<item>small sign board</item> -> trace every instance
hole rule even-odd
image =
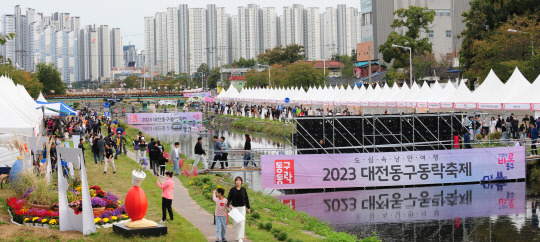
[[[290,101],[290,100],[287,96],[284,101],[286,102],[284,103],[289,103]]]

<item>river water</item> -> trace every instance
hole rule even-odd
[[[250,188],[275,197],[296,211],[301,211],[330,224],[337,230],[357,235],[361,238],[370,236],[375,232],[382,241],[531,241],[540,240],[537,199],[540,201],[540,187],[533,187],[523,182],[414,187],[408,188],[393,188],[328,192],[300,193],[296,191],[268,190],[262,188],[260,171],[249,171],[247,172],[228,172],[233,177],[241,175]],[[213,149],[213,135],[225,137],[231,149],[243,149],[245,132],[234,129],[208,129],[198,126],[181,130],[175,130],[168,126],[135,126],[145,132],[167,143],[180,142],[181,151],[192,158],[195,142],[199,136],[203,137],[203,147],[207,150]],[[270,137],[257,133],[251,133],[253,149],[291,148],[284,144],[282,139]],[[241,156],[230,155],[229,160],[241,160]]]

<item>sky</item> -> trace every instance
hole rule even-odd
[[[9,14],[13,14],[15,5],[21,5],[23,16],[28,8],[32,8],[46,16],[50,16],[53,12],[70,13],[71,16],[79,16],[81,19],[81,26],[93,24],[102,25],[107,25],[111,28],[121,28],[124,45],[133,44],[139,49],[144,49],[144,16],[154,16],[156,12],[166,12],[167,7],[178,7],[179,4],[188,4],[189,8],[206,8],[206,4],[214,4],[218,7],[225,7],[227,12],[233,15],[237,15],[238,10],[237,6],[246,6],[251,3],[257,4],[261,7],[275,7],[277,15],[281,15],[283,11],[283,6],[292,6],[292,4],[302,4],[306,7],[319,7],[321,14],[326,7],[335,7],[339,4],[345,4],[349,7],[354,7],[360,10],[360,0],[247,0],[185,0],[181,1],[165,0],[0,0],[0,15]]]

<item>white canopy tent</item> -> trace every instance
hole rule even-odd
[[[389,108],[397,108],[391,112],[414,112],[414,108],[424,111],[444,109],[493,110],[505,110],[540,111],[540,96],[534,91],[540,89],[540,75],[532,85],[522,74],[517,67],[505,85],[495,74],[492,69],[482,84],[473,93],[469,90],[462,80],[460,85],[456,87],[451,83],[442,87],[441,83],[436,82],[432,86],[424,85],[420,87],[414,82],[410,88],[406,85],[401,88],[385,86],[383,87],[377,86],[345,88],[334,86],[310,87],[305,92],[303,88],[287,88],[279,87],[266,89],[258,88],[247,88],[238,93],[232,94],[233,90],[231,88],[217,97],[218,100],[256,104],[264,103],[269,104],[284,104],[285,97],[290,99],[289,105],[299,105],[349,108],[353,107],[365,109],[361,112],[381,113]]]

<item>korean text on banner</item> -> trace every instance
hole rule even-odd
[[[202,122],[202,112],[182,112],[180,113],[127,113],[127,123],[130,124],[172,124],[175,119],[179,119],[183,123],[194,123],[192,122],[198,123]]]
[[[273,189],[341,188],[350,187],[374,187],[425,184],[458,183],[480,181],[486,181],[520,179],[525,178],[525,147],[513,147],[455,150],[423,151],[384,153],[329,154],[321,155],[291,155],[261,156],[262,176],[262,184],[264,188]]]

